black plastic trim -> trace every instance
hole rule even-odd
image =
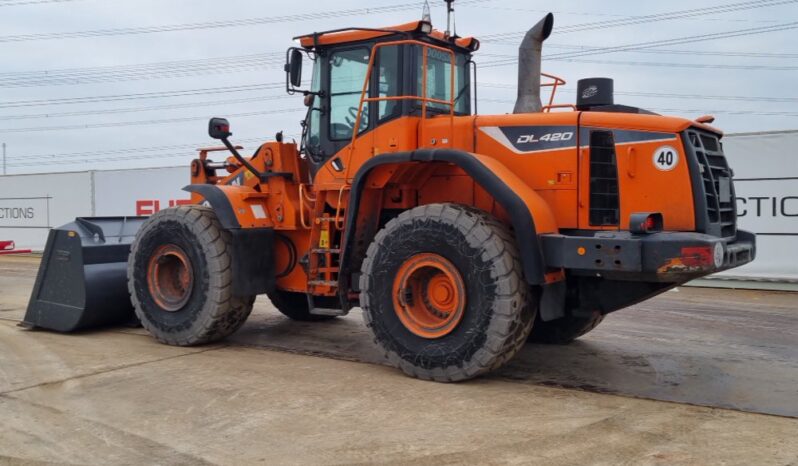
[[[689,139],[688,131],[684,131],[680,133],[682,140],[682,145],[685,151],[688,164],[692,188],[695,214],[695,231],[702,233],[708,233],[709,221],[707,211],[707,203],[705,190],[701,173],[701,169],[695,149]]]
[[[274,239],[275,233],[272,228],[249,228],[231,230],[231,255],[233,295],[241,297],[252,296],[267,293],[274,289],[276,277],[274,263]]]
[[[635,235],[629,232],[594,232],[592,236],[554,234],[540,236],[547,263],[553,267],[569,269],[571,274],[593,276],[598,272],[602,277],[630,281],[665,282],[681,283],[713,273],[741,266],[754,260],[756,253],[756,236],[742,230],[737,241],[727,243],[721,238],[708,234],[688,232],[662,232],[644,235]],[[683,248],[694,247],[714,247],[719,243],[724,245],[724,259],[721,266],[710,264],[690,268],[684,267],[663,268],[670,259],[680,257]]]
[[[202,196],[213,208],[223,228],[227,230],[242,228],[234,212],[232,205],[222,190],[218,187],[214,185],[198,184],[184,186],[182,190],[187,192],[196,193]]]

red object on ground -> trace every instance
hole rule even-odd
[[[25,254],[30,253],[33,251],[29,249],[21,250],[16,250],[14,241],[0,241],[0,255],[21,254]]]

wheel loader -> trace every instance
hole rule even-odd
[[[435,29],[427,19],[385,28],[347,28],[302,35],[286,54],[286,91],[308,106],[299,143],[285,141],[281,133],[246,157],[234,143],[229,122],[217,117],[209,122],[209,136],[222,144],[201,150],[190,166],[192,204],[162,210],[148,218],[82,218],[51,232],[23,325],[67,332],[136,320],[158,341],[172,345],[201,345],[228,337],[246,321],[257,296],[266,294],[277,309],[291,319],[321,323],[359,307],[380,351],[390,364],[417,378],[446,382],[467,380],[498,368],[512,358],[527,341],[566,344],[596,327],[607,314],[650,298],[693,279],[748,263],[755,258],[755,236],[736,227],[733,174],[723,154],[722,135],[708,115],[695,120],[666,116],[614,102],[612,79],[580,79],[574,105],[554,105],[554,94],[566,81],[541,72],[541,46],[553,29],[551,13],[528,31],[519,49],[518,94],[512,114],[482,115],[477,114],[477,39]],[[310,84],[303,88],[303,60],[313,62]],[[551,92],[544,106],[542,91]]]

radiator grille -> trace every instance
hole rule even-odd
[[[697,159],[702,185],[694,188],[702,189],[706,200],[706,211],[709,223],[719,225],[721,236],[726,237],[734,236],[736,232],[736,209],[734,191],[732,180],[732,172],[724,155],[722,144],[717,136],[711,133],[691,129],[688,133],[688,141],[692,148]]]
[[[614,140],[612,132],[606,131],[591,131],[590,136],[590,197],[589,220],[591,225],[598,226],[611,226],[619,224],[619,198],[616,156]]]

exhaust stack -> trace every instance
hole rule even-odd
[[[542,44],[551,34],[554,23],[554,14],[549,13],[527,32],[519,48],[518,81],[518,94],[513,114],[542,112],[542,104],[540,94],[541,78]]]

